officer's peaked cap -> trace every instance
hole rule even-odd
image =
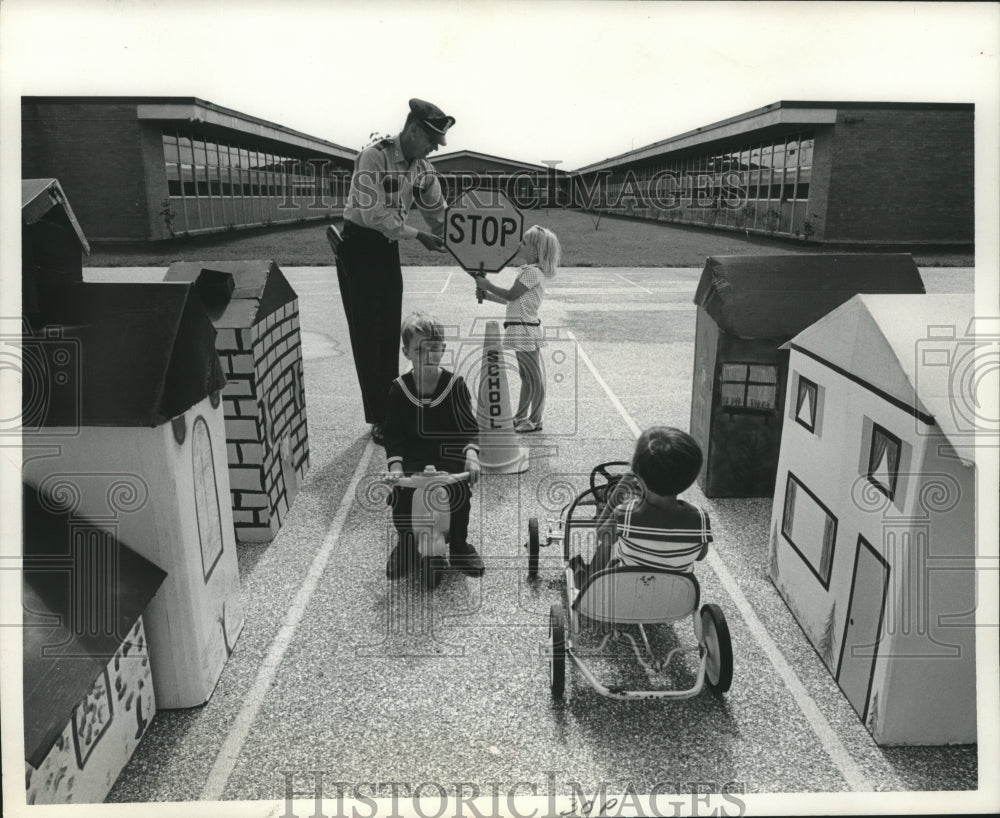
[[[449,128],[455,124],[455,118],[447,115],[434,104],[417,98],[409,99],[409,107],[414,116],[433,132],[443,137]]]

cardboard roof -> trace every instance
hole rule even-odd
[[[974,356],[988,347],[971,342],[986,327],[974,320],[974,295],[968,294],[903,295],[859,294],[790,340],[783,348],[798,349],[876,388],[887,398],[912,409],[924,423],[935,422],[960,457],[975,462],[974,440],[968,431],[974,418],[975,400],[983,398],[974,391],[984,385],[971,376],[989,369],[989,362]],[[995,325],[989,334],[979,340],[995,344],[1000,336]]]
[[[37,769],[71,717],[75,706],[82,700],[154,596],[167,574],[106,531],[101,537],[116,558],[115,570],[77,575],[73,565],[73,542],[91,543],[98,526],[74,515],[71,529],[69,513],[54,510],[53,502],[44,502],[34,487],[23,485],[23,657],[25,757]],[[108,633],[95,622],[72,622],[70,610],[89,612],[103,597],[102,591],[108,594],[107,601],[116,614],[114,633]],[[100,590],[91,580],[102,583],[110,581],[110,587]]]
[[[707,259],[694,299],[726,334],[741,338],[786,340],[860,292],[883,293],[924,293],[924,286],[915,263],[909,254],[791,254],[768,256],[714,256]]]
[[[163,280],[167,282],[196,282],[203,269],[232,274],[234,287],[228,303],[215,307],[207,306],[214,325],[219,328],[245,328],[259,322],[285,304],[297,298],[296,293],[274,261],[270,260],[210,261],[176,262],[170,266]]]
[[[44,218],[56,221],[64,221],[70,225],[76,234],[85,253],[89,254],[90,250],[89,245],[64,192],[56,178],[29,179],[21,181],[22,201],[22,224],[27,225],[34,224]],[[56,213],[50,212],[57,208]]]
[[[179,415],[226,384],[215,346],[216,331],[192,287],[173,284],[83,283],[64,288],[47,316],[48,324],[32,338],[26,338],[23,343],[42,359],[57,348],[69,354],[71,363],[60,370],[70,381],[50,390],[38,424],[47,427],[76,426],[157,426]],[[29,425],[29,413],[25,408],[25,426]]]

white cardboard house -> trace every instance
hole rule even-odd
[[[217,332],[216,346],[227,382],[222,394],[225,420],[233,518],[238,541],[265,542],[274,539],[308,469],[309,459],[302,352],[297,295],[274,261],[250,261],[175,262],[169,269],[164,281],[193,283],[204,301]]]
[[[970,392],[975,351],[972,295],[857,295],[791,339],[786,407],[771,520],[769,575],[806,635],[877,743],[908,745],[976,742],[975,583],[975,396]]]
[[[168,575],[143,616],[158,707],[177,708],[202,704],[210,697],[244,622],[230,504],[221,390],[225,382],[214,344],[215,331],[194,288],[173,284],[82,284],[65,286],[47,313],[47,324],[23,342],[26,356],[48,350],[50,386],[35,413],[38,423],[24,443],[38,449],[24,452],[23,481],[50,496],[56,487],[79,495],[77,508],[91,520],[114,525],[118,537]]]
[[[23,497],[23,564],[22,583],[25,768],[26,804],[102,802],[143,737],[157,710],[144,629],[143,614],[166,574],[116,538],[114,531],[77,514],[72,503],[77,496],[70,490],[56,492],[60,500],[42,496],[26,485]]]

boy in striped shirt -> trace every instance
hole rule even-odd
[[[696,441],[688,434],[676,428],[661,426],[648,429],[638,438],[631,465],[631,471],[608,497],[620,496],[626,486],[632,489],[633,498],[612,508],[610,500],[601,517],[597,529],[598,545],[589,566],[577,555],[570,560],[579,589],[590,576],[612,565],[643,566],[692,572],[695,562],[704,558],[712,538],[709,520],[704,511],[676,496],[693,484],[702,466],[703,455]]]

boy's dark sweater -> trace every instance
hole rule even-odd
[[[470,394],[463,378],[443,368],[432,394],[420,397],[412,371],[403,374],[392,383],[389,390],[386,417],[383,429],[388,466],[401,461],[404,473],[422,472],[427,465],[434,465],[440,470],[454,473],[464,471],[466,451],[470,446],[478,451],[478,423],[472,407]]]

